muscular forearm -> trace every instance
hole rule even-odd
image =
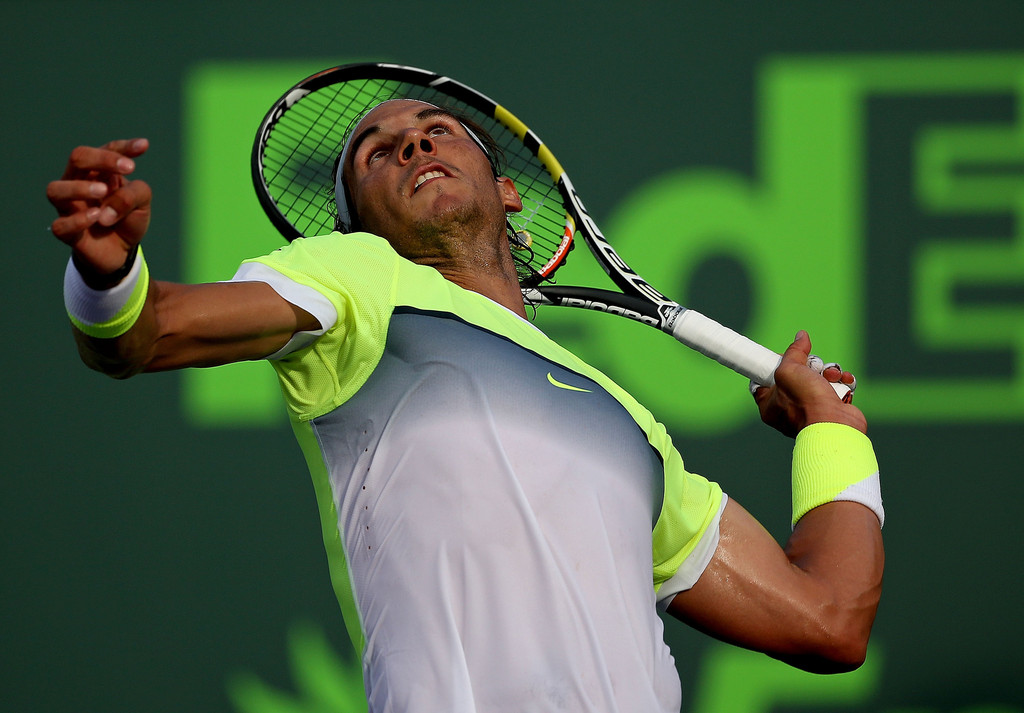
[[[149,286],[146,299],[138,318],[129,330],[114,338],[96,338],[76,329],[75,335],[81,357],[88,366],[115,378],[126,378],[138,373],[193,367],[203,367],[261,358],[280,350],[297,331],[313,331],[321,328],[318,320],[307,312],[283,299],[267,284],[260,282],[230,282],[193,285],[154,280]]]
[[[884,560],[881,532],[882,513],[878,484],[878,468],[870,442],[859,430],[836,424],[817,424],[803,430],[795,443],[793,463],[793,531],[783,549],[743,507],[730,499],[721,517],[719,546],[709,566],[693,588],[676,596],[668,611],[722,640],[763,652],[804,669],[821,672],[850,670],[862,663],[880,595]]]
[[[75,340],[82,361],[90,368],[117,379],[124,379],[144,371],[153,353],[153,347],[156,341],[156,328],[153,304],[147,304],[135,324],[124,334],[111,338],[99,338],[85,333],[73,323],[72,327]],[[150,293],[156,286],[150,285]],[[150,297],[147,302],[154,298]]]
[[[779,652],[778,657],[802,668],[813,670],[850,670],[863,662],[881,594],[884,558],[881,530],[875,513],[857,502],[834,502],[812,509],[797,524],[785,547],[785,554],[798,575],[809,580],[816,594],[807,601],[809,606],[796,617],[801,635],[798,641],[801,649]]]
[[[884,516],[879,485],[878,465],[869,439],[857,429],[833,423],[820,423],[804,429],[797,438],[793,456],[793,532],[785,547],[785,554],[794,567],[818,585],[817,597],[808,601],[815,609],[804,614],[811,636],[808,640],[826,660],[845,666],[862,662],[880,596],[884,558],[881,533]]]

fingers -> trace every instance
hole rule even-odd
[[[47,196],[51,203],[55,204],[78,200],[93,200],[100,199],[106,196],[109,190],[107,183],[97,181],[81,180],[59,180],[49,183],[47,189]]]
[[[51,223],[51,231],[53,235],[70,246],[74,246],[83,233],[95,223],[99,216],[100,210],[98,206],[57,218]]]
[[[810,338],[806,330],[800,330],[796,335],[793,342],[783,353],[779,368],[785,370],[792,369],[794,365],[809,366],[820,374],[820,369],[814,367],[813,360],[821,363],[820,357],[808,356],[811,346]],[[756,402],[764,399],[769,392],[769,388],[750,380],[748,387]],[[778,368],[775,374],[778,375]]]
[[[808,333],[801,329],[796,335],[793,342],[786,350],[776,372],[776,382],[781,378],[791,385],[795,384],[791,379],[802,379],[800,373],[808,369],[821,376],[845,402],[852,401],[852,393],[857,383],[856,377],[850,372],[843,369],[840,364],[834,362],[826,363],[819,357],[810,353],[811,343]],[[751,380],[749,389],[755,399],[765,398],[768,391]]]
[[[866,422],[861,411],[850,404],[852,387],[856,382],[852,374],[836,363],[826,363],[819,357],[810,355],[811,343],[809,335],[801,329],[784,353],[781,361],[775,372],[775,384],[771,389],[751,383],[750,388],[761,415],[763,422],[792,437],[810,423],[828,422],[846,424],[866,433]]]
[[[148,207],[152,197],[151,188],[143,181],[131,181],[112,194],[101,206],[96,222],[105,227],[112,226],[137,209]]]
[[[80,146],[72,151],[61,179],[47,185],[47,196],[59,215],[51,224],[52,235],[72,248],[76,266],[88,273],[102,276],[116,273],[125,263],[126,257],[145,235],[150,220],[152,195],[150,187],[144,181],[127,179],[137,166],[134,159],[148,150],[149,142],[145,139],[114,140],[100,147]]]
[[[61,181],[52,181],[47,188],[47,198],[56,209],[59,216],[51,225],[51,230],[56,237],[67,242],[64,236],[82,232],[94,223],[99,216],[99,202],[110,191],[106,183],[82,180]]]
[[[101,201],[114,195],[129,183],[125,177],[134,171],[136,166],[133,158],[147,151],[149,144],[145,138],[113,141],[99,148],[86,146],[78,147],[72,151],[61,179],[50,183],[47,188],[47,197],[60,216],[65,217],[78,213],[85,213],[96,207],[106,207]],[[82,215],[73,221],[58,221],[54,227],[55,231],[72,227],[80,228],[83,221],[93,222],[97,218]],[[131,188],[123,200],[132,200],[139,187]],[[114,216],[108,213],[109,219]]]
[[[135,163],[133,159],[146,151],[149,144],[147,139],[129,139],[109,142],[102,147],[79,146],[71,152],[68,163],[62,178],[66,180],[71,180],[104,176],[122,176],[132,173],[135,169]]]
[[[51,224],[51,231],[59,238],[70,233],[78,233],[95,225],[107,228],[112,227],[134,211],[148,208],[153,194],[145,181],[131,181],[112,192],[106,200],[102,200],[110,190],[106,184],[88,181],[55,181],[48,186],[47,196],[61,215]]]
[[[151,199],[151,191],[146,183],[139,181],[129,181],[126,177],[136,169],[135,159],[149,149],[148,139],[127,139],[111,141],[101,147],[79,146],[72,151],[61,179],[50,183],[47,188],[47,197],[60,216],[50,225],[54,236],[72,245],[87,231],[96,226],[104,229],[113,227],[137,210],[145,209],[130,222],[148,221],[148,205]],[[133,226],[126,226],[133,233]]]
[[[783,354],[783,361],[796,362],[802,365],[808,364],[807,363],[811,347],[811,342],[808,333],[804,330],[800,330],[796,335],[792,344],[786,350]]]
[[[849,391],[853,391],[856,387],[857,379],[851,372],[843,370],[840,364],[834,362],[830,363],[826,363],[819,357],[815,355],[810,355],[807,360],[807,366],[821,375],[828,381],[833,384],[840,383],[849,387]]]
[[[838,383],[845,384],[852,392],[856,387],[856,378],[851,372],[843,370],[841,366],[837,363],[829,363],[823,365],[821,373],[824,378],[831,383]]]
[[[131,157],[136,157],[144,153],[148,149],[149,145],[148,139],[142,138],[117,140],[106,143],[103,148],[107,150],[116,152]]]

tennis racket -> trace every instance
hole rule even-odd
[[[385,63],[364,63],[339,66],[315,74],[294,85],[273,105],[259,127],[252,152],[252,176],[259,202],[276,228],[288,240],[335,231],[335,163],[349,133],[367,110],[388,99],[405,98],[428,102],[471,120],[493,138],[503,158],[502,174],[512,178],[524,203],[522,212],[508,216],[524,299],[527,304],[577,307],[617,314],[663,330],[688,346],[761,385],[771,386],[782,356],[707,317],[664,296],[629,267],[613,249],[586,210],[569,177],[547,146],[520,119],[485,95],[452,79],[418,68]],[[618,290],[548,284],[580,236]],[[844,401],[852,400],[852,390],[841,384],[832,385]]]

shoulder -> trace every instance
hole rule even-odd
[[[385,239],[368,233],[357,233],[345,234],[337,232],[327,234],[313,237],[298,238],[266,255],[253,259],[264,262],[278,262],[282,263],[301,262],[309,259],[322,261],[327,258],[394,260],[398,255]]]
[[[297,239],[268,254],[243,261],[243,266],[262,265],[278,272],[292,280],[322,291],[347,292],[379,287],[393,280],[400,266],[401,259],[386,240],[367,233],[344,234],[335,232],[326,235]]]

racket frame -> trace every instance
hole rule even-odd
[[[524,301],[530,305],[556,305],[590,309],[618,315],[661,329],[686,345],[710,357],[759,384],[768,386],[774,383],[774,372],[781,360],[781,356],[707,317],[668,298],[637,274],[615,251],[589,214],[566,172],[550,150],[524,122],[489,97],[454,79],[415,67],[389,63],[358,63],[325,69],[297,83],[272,106],[258,128],[251,158],[252,178],[260,204],[274,226],[289,241],[303,236],[277,205],[266,182],[263,150],[278,121],[294,105],[312,92],[340,81],[379,79],[402,82],[428,88],[446,95],[494,119],[516,136],[544,167],[557,188],[566,211],[564,232],[560,243],[534,277],[521,285]],[[565,260],[577,235],[581,236],[593,256],[620,292],[589,287],[570,287],[538,284],[550,279]],[[845,401],[849,396],[833,385]]]

